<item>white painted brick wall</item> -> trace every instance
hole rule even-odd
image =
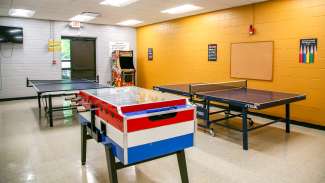
[[[48,52],[47,47],[48,40],[52,37],[50,27],[50,21],[14,18],[0,17],[0,25],[7,26],[12,26],[23,27],[24,38],[24,42],[22,45],[18,44],[1,44],[1,53],[0,58],[1,70],[0,83],[1,81],[0,92],[0,98],[12,98],[17,97],[32,96],[36,95],[35,91],[31,88],[26,88],[26,77],[33,79],[61,79],[61,64],[59,61],[56,65],[52,65],[53,53]],[[87,24],[83,24],[84,28],[80,31],[71,29],[67,26],[68,22],[62,22],[54,21],[52,25],[54,32],[55,38],[59,39],[63,36],[72,36],[91,37],[96,38],[96,53],[97,73],[100,78],[100,83],[106,84],[107,82],[111,80],[110,59],[111,53],[109,53],[109,41],[128,41],[132,50],[136,53],[136,30],[132,28],[113,26]],[[55,52],[54,57],[55,61],[60,59],[60,54]],[[11,52],[11,47],[14,47],[13,52],[11,57],[9,57]],[[136,64],[136,54],[133,58]]]

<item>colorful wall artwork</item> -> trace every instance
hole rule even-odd
[[[301,39],[300,42],[299,62],[299,63],[306,64],[313,64],[317,58],[317,39],[313,38],[315,39]]]
[[[209,44],[208,47],[208,61],[217,61],[217,44]]]
[[[153,48],[148,48],[148,60],[151,61],[153,60]]]

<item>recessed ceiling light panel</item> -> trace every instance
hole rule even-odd
[[[180,14],[189,12],[194,11],[200,10],[203,9],[202,7],[193,5],[191,4],[186,4],[179,6],[164,10],[161,11],[161,13],[176,14]]]
[[[23,9],[10,9],[8,13],[10,16],[21,17],[32,17],[34,15],[35,11],[31,10]]]
[[[92,20],[96,18],[96,17],[100,15],[99,13],[88,12],[84,12],[84,13],[77,15],[69,19],[71,21],[83,22],[87,22]]]
[[[116,24],[123,26],[132,26],[142,23],[143,21],[136,20],[134,19],[129,19],[131,20],[126,20],[118,23]]]
[[[105,0],[100,3],[102,5],[106,5],[118,7],[121,7],[129,5],[138,1],[139,0]]]
[[[71,21],[86,22],[94,19],[95,17],[84,15],[77,15],[75,16],[71,18],[70,17],[70,21]]]

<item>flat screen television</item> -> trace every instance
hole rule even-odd
[[[8,42],[15,43],[23,43],[23,28],[19,27],[12,27],[4,26],[0,26],[0,43],[10,43]]]

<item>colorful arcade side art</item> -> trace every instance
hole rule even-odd
[[[112,85],[116,87],[127,86],[134,86],[135,84],[135,68],[133,62],[133,51],[123,51],[117,50],[112,53]]]
[[[313,64],[317,58],[317,39],[313,38],[315,39],[301,39],[300,42],[299,62],[299,63],[306,64]]]

